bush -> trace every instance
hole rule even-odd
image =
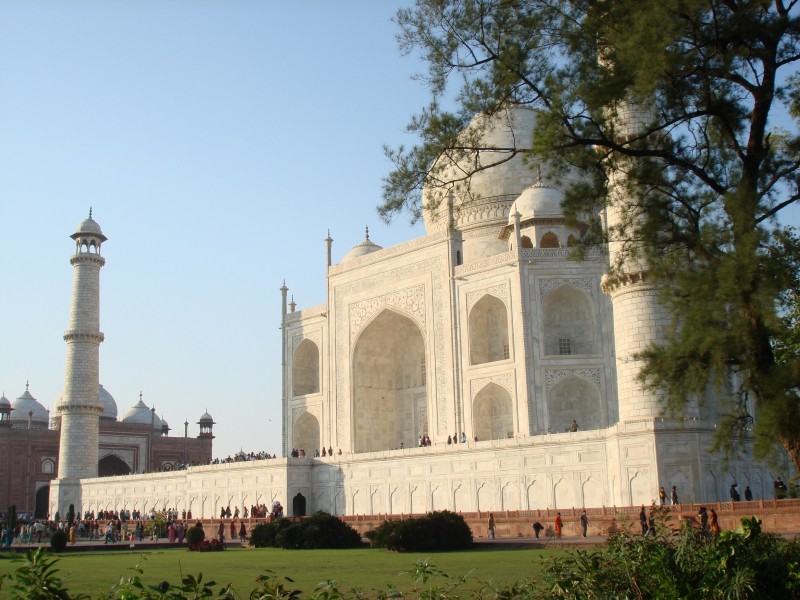
[[[469,548],[472,543],[472,533],[462,516],[448,511],[436,511],[419,518],[411,518],[398,521],[386,521],[375,530],[367,533],[365,537],[371,540],[374,546],[402,552],[415,551],[440,551],[459,550]]]
[[[68,539],[66,532],[60,529],[56,529],[51,536],[50,541],[50,545],[52,549],[56,552],[61,552],[65,549],[67,545]]]
[[[625,597],[636,596],[646,598],[800,598],[800,544],[793,542],[788,543],[778,537],[761,531],[761,522],[754,517],[742,519],[742,527],[735,532],[725,531],[716,537],[685,523],[679,533],[657,521],[656,536],[639,535],[624,531],[612,535],[604,545],[592,551],[577,551],[554,561],[546,569],[542,578],[543,587],[552,591],[551,597],[568,599]]]
[[[287,519],[279,519],[270,523],[257,525],[252,529],[250,541],[254,547],[280,547],[286,549],[338,549],[359,547],[363,545],[360,534],[338,518],[323,511],[319,511],[310,517],[294,523]]]
[[[204,529],[200,526],[195,526],[187,528],[185,538],[191,550],[191,546],[197,546],[204,541],[205,537]]]
[[[251,529],[250,544],[257,548],[266,547],[279,547],[275,540],[279,532],[293,525],[289,519],[283,518],[267,523],[260,523],[256,525]]]

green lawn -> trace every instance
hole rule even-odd
[[[121,577],[132,575],[131,569],[139,564],[144,571],[144,582],[149,585],[165,580],[178,584],[182,574],[202,574],[204,580],[213,579],[220,584],[231,582],[242,597],[247,597],[256,584],[256,577],[268,570],[282,577],[290,577],[295,583],[286,584],[289,589],[298,589],[306,593],[313,590],[320,582],[333,579],[340,583],[339,589],[346,591],[356,587],[366,590],[385,589],[388,583],[402,590],[412,589],[411,575],[399,573],[411,571],[416,560],[425,559],[452,578],[472,572],[472,577],[465,590],[479,589],[482,582],[508,583],[537,575],[540,569],[540,557],[561,554],[560,551],[525,549],[477,549],[469,551],[427,554],[411,553],[400,554],[376,549],[328,550],[230,549],[224,552],[198,553],[175,549],[167,549],[160,551],[133,553],[106,552],[63,554],[59,558],[60,575],[71,593],[90,593],[92,597],[109,590]],[[19,564],[7,559],[0,559],[0,574],[12,572]]]

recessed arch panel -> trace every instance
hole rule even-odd
[[[546,295],[543,302],[543,310],[544,350],[545,355],[555,355],[592,354],[597,352],[596,329],[592,305],[586,294],[569,285],[562,285]]]
[[[602,415],[599,392],[594,384],[579,376],[571,376],[563,379],[553,386],[548,393],[548,404],[549,426],[553,432],[560,432],[569,431],[573,420],[577,423],[580,430],[594,430],[602,427]]]
[[[495,439],[504,439],[513,435],[512,399],[507,390],[501,386],[494,383],[489,383],[477,393],[473,402],[473,428],[479,441]]]
[[[299,343],[294,352],[292,364],[292,388],[294,397],[308,394],[319,393],[320,390],[319,363],[320,354],[317,345],[312,341],[306,338]]]
[[[320,449],[320,429],[319,422],[315,416],[306,410],[296,420],[292,430],[293,434],[292,439],[293,448],[300,450],[304,450],[307,456],[313,456],[315,449]]]
[[[493,295],[487,294],[477,301],[470,311],[469,320],[470,363],[474,365],[503,360],[509,357],[509,342],[508,319],[506,306],[503,301]]]
[[[390,309],[385,309],[364,328],[354,348],[352,380],[353,447],[356,453],[398,448],[402,443],[406,448],[415,446],[420,435],[428,433],[427,396],[427,373],[424,338],[418,325],[408,317]]]

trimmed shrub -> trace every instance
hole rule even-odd
[[[193,546],[197,546],[202,543],[205,539],[205,533],[203,527],[195,525],[195,526],[187,528],[185,536],[186,541],[190,548]]]
[[[283,518],[267,523],[260,523],[256,525],[251,529],[250,544],[257,548],[264,547],[279,547],[275,540],[279,532],[293,525],[289,519]]]
[[[375,530],[368,532],[365,537],[371,540],[374,546],[400,552],[421,551],[445,551],[466,549],[472,545],[472,533],[462,516],[449,511],[436,511],[419,518],[411,518],[398,521],[386,521]]]
[[[285,549],[334,549],[355,548],[363,546],[360,534],[337,517],[323,511],[318,511],[308,518],[293,524],[283,530],[276,535],[276,544]]]
[[[256,525],[251,532],[250,543],[256,547],[280,547],[286,549],[337,549],[361,547],[363,543],[359,533],[338,518],[323,511],[318,511],[310,517],[294,523],[288,519],[279,519],[270,523]]]
[[[52,549],[56,552],[61,552],[65,549],[67,545],[68,539],[66,532],[60,529],[56,529],[51,536],[50,541],[50,545]]]

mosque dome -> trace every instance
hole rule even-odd
[[[442,170],[436,174],[436,178],[444,182],[459,181],[478,164],[483,169],[474,173],[467,182],[456,183],[453,189],[453,209],[456,225],[472,225],[497,221],[498,216],[502,218],[501,227],[507,215],[505,211],[526,187],[534,183],[536,179],[532,165],[526,162],[522,153],[509,158],[511,149],[531,148],[536,115],[534,110],[525,106],[511,105],[490,116],[481,114],[476,116],[461,135],[464,146],[479,148],[455,159],[442,156],[436,162],[443,161]],[[429,232],[448,226],[447,199],[442,188],[434,189],[426,186],[422,196],[424,224]],[[462,216],[460,208],[472,203],[491,200],[500,207],[478,211],[478,215]]]
[[[557,189],[538,183],[526,188],[514,202],[510,210],[508,224],[514,226],[514,212],[520,213],[520,223],[536,218],[563,218],[562,204],[564,199],[564,193]]]
[[[206,411],[200,418],[198,423],[201,424],[213,424],[214,422],[212,416]]]
[[[0,409],[10,409],[11,407],[11,402],[3,395],[1,396],[0,397]]]
[[[152,423],[154,430],[160,431],[162,427],[162,420],[156,415],[152,411],[143,401],[140,396],[139,402],[125,412],[122,421],[123,423],[149,425]]]
[[[116,420],[118,416],[118,411],[116,403],[112,395],[100,383],[99,388],[99,402],[103,407],[103,411],[100,416],[100,419],[117,421]]]
[[[31,417],[31,422],[42,426],[47,427],[49,423],[49,411],[33,397],[28,388],[28,384],[26,384],[26,389],[23,394],[11,403],[13,412],[11,418],[12,423],[27,423],[29,417],[29,413],[33,413]]]
[[[367,226],[364,241],[357,245],[343,257],[342,262],[345,262],[355,258],[369,254],[384,248],[383,247],[372,242],[369,238],[369,231]]]

